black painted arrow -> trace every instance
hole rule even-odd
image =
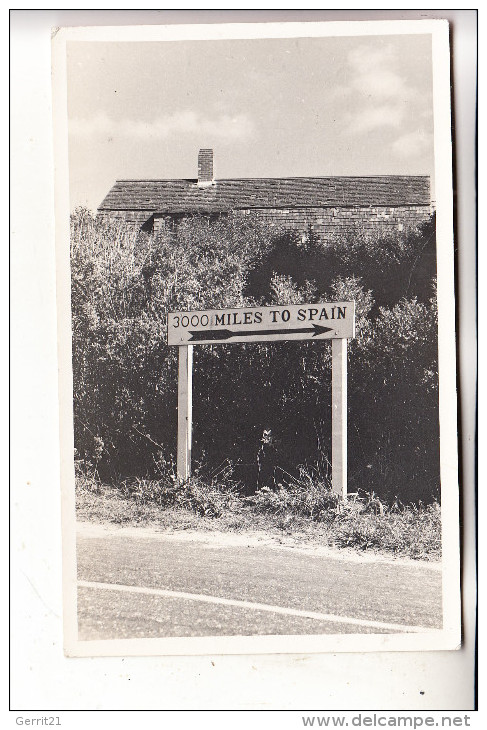
[[[226,340],[235,337],[244,337],[258,335],[294,334],[311,333],[313,337],[333,330],[333,328],[325,327],[314,323],[312,327],[291,329],[279,329],[248,331],[232,331],[227,329],[202,331],[190,331],[191,338],[190,342],[206,340]]]

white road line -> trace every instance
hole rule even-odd
[[[214,596],[135,586],[84,581],[78,581],[79,587],[141,594],[180,599],[190,600],[269,612],[330,622],[339,623],[404,632],[434,632],[439,630],[426,627],[390,623],[342,616],[282,607]]]

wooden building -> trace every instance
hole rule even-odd
[[[358,227],[373,230],[401,230],[416,226],[429,218],[432,211],[430,196],[430,181],[428,176],[360,176],[214,179],[213,149],[201,149],[198,158],[198,178],[173,180],[118,180],[98,208],[98,214],[134,223],[145,230],[157,232],[164,221],[174,224],[188,215],[200,214],[214,218],[234,212],[243,215],[254,215],[275,223],[284,223],[286,227],[325,240],[331,234]]]

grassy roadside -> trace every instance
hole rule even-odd
[[[297,544],[313,543],[334,548],[346,548],[420,560],[438,561],[441,557],[441,512],[437,502],[427,506],[386,505],[373,495],[353,495],[345,503],[335,497],[324,485],[313,481],[279,485],[278,490],[262,489],[251,497],[242,498],[231,484],[205,483],[196,478],[183,485],[163,481],[135,479],[114,487],[83,476],[78,476],[76,487],[77,519],[90,522],[153,527],[157,529],[215,531],[230,533],[265,532],[272,536],[291,538]]]

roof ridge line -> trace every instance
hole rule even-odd
[[[425,174],[410,175],[408,174],[384,174],[382,175],[337,175],[315,176],[299,176],[277,177],[247,177],[225,178],[217,178],[212,182],[226,182],[235,181],[235,182],[263,180],[323,180],[346,179],[368,179],[391,178],[401,178],[408,179],[419,178],[430,179],[431,175]],[[123,182],[176,182],[178,183],[185,182],[198,184],[198,178],[121,178],[116,180],[116,183]]]

